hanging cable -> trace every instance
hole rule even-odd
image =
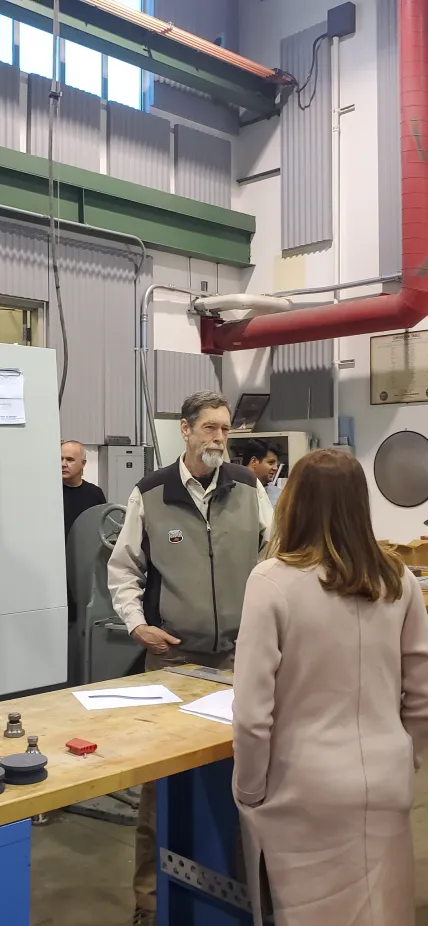
[[[49,97],[48,161],[49,197],[50,241],[52,266],[63,348],[63,366],[59,390],[59,406],[61,406],[67,378],[69,356],[67,331],[63,307],[58,260],[59,228],[59,194],[58,198],[58,237],[57,237],[55,217],[54,159],[54,143],[55,129],[57,125],[61,92],[59,82],[57,78],[58,66],[58,52],[60,32],[59,27],[59,0],[54,0],[53,7],[53,41],[52,64],[52,79]]]
[[[316,95],[319,72],[319,52],[324,40],[329,37],[328,33],[323,33],[314,40],[312,47],[312,57],[310,69],[308,75],[303,84],[300,85],[294,75],[289,72],[283,72],[284,76],[289,79],[296,93],[299,109],[302,111],[309,109]],[[302,95],[312,81],[313,78],[313,87],[309,98],[306,102],[302,102]]]
[[[319,71],[319,52],[323,42],[328,37],[328,33],[324,33],[316,38],[312,47],[312,58],[310,70],[306,80],[300,87],[299,85],[296,89],[299,108],[302,111],[309,109],[313,101],[316,94]],[[313,87],[309,99],[304,103],[302,103],[302,94],[311,82],[313,77]]]

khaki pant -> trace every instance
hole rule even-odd
[[[143,785],[142,789],[136,835],[136,860],[134,880],[134,890],[137,908],[150,912],[155,912],[156,908],[156,785],[154,781]],[[188,663],[198,664],[220,669],[233,669],[234,654],[199,654],[195,653],[187,654],[172,647],[166,655],[153,655],[147,652],[146,663],[146,671],[156,671],[172,666],[179,666]]]

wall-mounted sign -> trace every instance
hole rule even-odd
[[[370,378],[371,400],[372,405],[428,402],[428,330],[416,331],[373,337],[370,340]]]
[[[15,425],[25,425],[26,421],[25,415],[24,396],[24,378],[22,373],[16,369],[0,369],[0,425],[10,426]]]

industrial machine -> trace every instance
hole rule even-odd
[[[94,507],[84,512],[77,518],[70,531],[66,547],[68,584],[76,607],[76,624],[70,628],[69,643],[71,651],[70,662],[74,685],[105,680],[130,674],[142,654],[141,648],[129,637],[126,627],[113,610],[107,583],[107,567],[109,558],[124,521],[125,507],[118,504],[108,504]]]
[[[11,401],[20,402],[25,423],[10,423],[14,417],[7,415],[7,389],[0,393],[0,696],[65,683],[67,676],[67,605],[60,455],[60,432],[57,390],[56,351],[17,345],[0,344],[0,380],[6,381],[5,371],[13,372],[23,385],[23,409],[21,399]]]

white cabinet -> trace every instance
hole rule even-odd
[[[63,683],[67,676],[67,606],[58,393],[55,350],[0,344],[0,369],[19,369],[24,377],[25,426],[0,426],[0,695]]]

